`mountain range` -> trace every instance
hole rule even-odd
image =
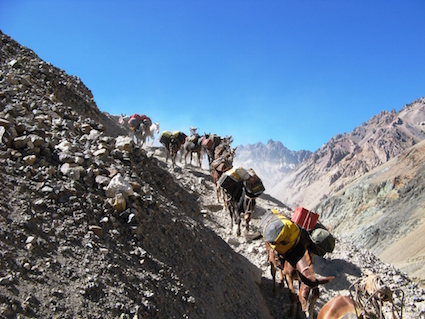
[[[312,152],[306,150],[298,151],[292,151],[287,148],[279,141],[273,141],[271,138],[266,145],[260,143],[237,146],[236,155],[234,161],[234,166],[241,166],[254,169],[262,178],[266,190],[270,189],[281,181],[282,177],[293,171],[296,167],[310,156]]]

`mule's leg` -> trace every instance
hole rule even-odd
[[[276,280],[276,274],[278,270],[279,272],[281,281],[282,280],[283,280],[281,267],[280,269],[279,264],[279,262],[277,252],[272,249],[266,241],[266,247],[268,262],[270,266],[270,271],[273,281],[273,294],[274,296],[278,295],[277,285]]]
[[[220,203],[220,197],[221,197],[223,201],[223,205],[225,209],[226,204],[226,200],[224,192],[222,192],[221,187],[217,185],[218,181],[218,180],[217,178],[216,188],[217,198],[217,202]]]
[[[230,201],[229,201],[225,199],[224,202],[224,207],[228,210],[230,217],[230,228],[232,232],[233,226],[233,214],[234,216],[233,208]]]
[[[236,201],[229,195],[228,194],[226,200],[228,203],[228,205],[231,211],[231,217],[232,223],[236,224],[237,228],[236,232],[237,236],[240,236],[241,234],[241,222],[240,213],[238,209]]]
[[[146,134],[144,130],[141,132],[140,138],[141,136],[141,146],[143,146],[146,141]]]
[[[200,168],[202,167],[201,162],[201,152],[199,150],[195,153],[197,154],[198,164]]]
[[[246,196],[247,200],[244,218],[245,218],[246,224],[246,232],[250,231],[249,230],[249,224],[254,210],[255,200],[252,198]]]
[[[280,267],[279,269],[280,284],[283,290],[284,286],[285,288],[285,281],[283,271]]]
[[[276,296],[277,294],[276,276],[276,268],[273,263],[273,261],[269,260],[271,276],[272,276],[273,284],[273,295]]]
[[[184,162],[185,167],[187,163],[187,156],[189,151],[185,150],[184,161]],[[183,157],[182,158],[183,160]]]
[[[235,216],[235,221],[237,224],[237,236],[240,236],[241,234],[241,221],[240,214],[237,208],[236,207],[234,212]]]
[[[245,224],[245,228],[244,232],[246,235],[249,231],[249,225],[251,218],[251,213],[249,212],[245,212],[244,214]]]
[[[294,289],[293,280],[289,274],[288,274],[284,276],[284,277],[289,290],[291,305],[290,316],[293,318],[299,318],[298,315],[298,314],[300,311],[300,307],[298,297]]]
[[[176,153],[173,149],[171,156],[172,156],[172,167],[174,168],[176,164],[177,151]]]

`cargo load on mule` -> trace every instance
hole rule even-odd
[[[166,145],[168,145],[170,142],[172,134],[170,131],[166,131],[162,132],[162,133],[160,137],[160,140],[159,140],[161,144]]]
[[[220,172],[224,172],[232,168],[233,166],[231,162],[228,159],[221,157],[217,159],[216,159],[211,163],[211,167],[213,170],[217,170]]]
[[[207,149],[210,150],[214,147],[213,146],[214,142],[212,138],[208,137],[210,138],[207,138],[203,139],[201,145]]]
[[[335,247],[335,237],[327,230],[323,228],[318,227],[310,232],[309,235],[311,240],[310,251],[319,256],[322,257],[327,253],[332,253]]]
[[[309,231],[313,230],[316,226],[319,216],[318,214],[312,211],[310,211],[305,208],[301,206],[300,206],[295,209],[295,210],[291,218],[292,221],[296,223],[302,228],[308,231]]]
[[[234,167],[225,171],[220,177],[218,181],[218,185],[224,189],[233,199],[238,200],[241,196],[244,178],[246,179],[247,171],[241,167]]]
[[[183,144],[185,142],[187,135],[184,133],[180,131],[174,131],[172,134],[173,137],[177,140],[179,144]]]
[[[142,115],[135,113],[130,117],[128,122],[130,129],[134,130],[138,130],[141,124],[146,127],[148,128],[152,125],[152,121],[151,120],[148,116],[142,114]]]
[[[247,196],[253,198],[253,197],[257,197],[262,194],[265,190],[265,188],[262,182],[262,181],[252,168],[250,168],[245,175],[244,180],[244,184]]]
[[[292,221],[286,216],[275,209],[271,209],[263,216],[260,222],[260,230],[263,237],[265,241],[267,241],[271,248],[272,248],[282,255],[284,255],[289,251],[296,245],[298,244],[301,238],[300,233],[300,229],[298,225]]]
[[[232,168],[227,171],[220,177],[219,181],[219,185],[228,192],[229,195],[235,194],[239,194],[243,187],[244,188],[246,197],[255,198],[262,194],[265,189],[263,184],[261,180],[252,168],[246,170],[240,166],[236,168]],[[240,196],[231,196],[237,200],[238,200]]]

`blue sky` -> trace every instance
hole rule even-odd
[[[383,110],[399,110],[405,105],[425,95],[425,0],[350,1],[332,0],[291,1],[281,0],[241,1],[221,0],[165,1],[125,0],[117,1],[99,0],[47,1],[1,0],[0,5],[0,30],[34,51],[39,57],[72,75],[78,76],[91,91],[100,110],[115,114],[142,113],[159,122],[161,130],[181,130],[189,134],[189,126],[196,126],[202,132],[234,136],[234,145],[264,143],[271,139],[281,142],[291,150],[309,149],[314,152],[336,134],[349,132]]]

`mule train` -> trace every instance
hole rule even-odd
[[[276,279],[278,275],[281,288],[287,286],[290,298],[290,318],[306,318],[313,319],[315,306],[320,296],[319,287],[334,280],[335,276],[317,277],[313,267],[314,255],[322,256],[327,252],[332,252],[335,244],[334,238],[329,248],[321,248],[312,242],[312,234],[316,231],[327,232],[321,228],[316,228],[315,224],[307,228],[274,209],[264,215],[260,223],[261,232],[258,236],[264,240],[270,271],[273,281],[273,295],[278,294]],[[192,165],[195,154],[197,161],[196,165],[202,168],[202,159],[206,153],[211,176],[215,185],[217,202],[223,202],[223,209],[230,214],[230,229],[237,225],[236,234],[241,236],[241,214],[246,223],[244,233],[247,238],[256,239],[247,235],[250,223],[256,204],[256,198],[263,193],[264,187],[261,181],[252,169],[247,170],[241,167],[233,167],[233,160],[237,149],[230,146],[233,141],[231,136],[221,137],[215,134],[209,134],[199,135],[196,128],[190,127],[191,136],[179,131],[164,131],[160,136],[159,142],[164,146],[166,155],[166,163],[171,159],[172,166],[175,167],[177,154],[181,153],[181,163]],[[338,295],[325,303],[318,313],[317,319],[376,319],[385,318],[383,303],[389,303],[392,308],[387,307],[387,313],[391,313],[393,319],[402,319],[403,302],[396,306],[392,297],[393,293],[376,275],[359,280],[348,289],[355,287],[355,292],[348,296]],[[154,142],[154,133],[159,131],[159,123],[152,123],[148,129],[134,130],[135,134],[139,131],[142,144],[150,137]],[[280,227],[273,227],[273,235],[266,229],[277,222]],[[123,118],[120,123],[130,123]],[[294,282],[298,282],[297,290]]]
[[[126,116],[125,114],[121,114],[118,121],[120,125],[125,127],[130,128],[130,136],[134,141],[138,145],[142,146],[150,140],[150,145],[153,145],[155,138],[155,133],[159,135],[159,122],[152,122],[150,118],[145,115],[140,115],[136,113],[130,116]]]

